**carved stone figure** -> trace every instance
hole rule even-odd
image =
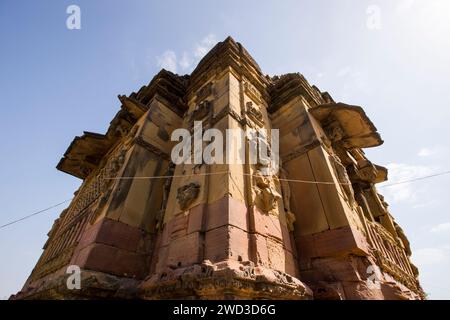
[[[172,177],[174,173],[175,169],[175,164],[172,162],[170,162],[165,174],[166,177],[163,188],[163,195],[160,209],[156,218],[156,228],[157,230],[161,230],[163,225],[165,209],[166,209],[172,182]]]
[[[261,134],[257,134],[256,139],[258,149],[257,158],[257,162],[258,170],[264,175],[270,175],[274,172],[271,171],[271,158],[272,152],[271,147],[266,137],[261,136]]]
[[[123,120],[113,120],[112,124],[115,126],[114,134],[118,137],[124,138],[129,132],[130,130],[130,127],[128,123]]]
[[[112,159],[110,169],[111,167],[111,169],[109,173],[113,178],[115,176],[122,166],[124,164],[127,150],[123,149],[122,149],[117,156]]]
[[[281,167],[280,168],[280,183],[282,192],[284,208],[286,217],[287,226],[289,231],[293,231],[294,229],[294,223],[296,220],[295,215],[291,212],[291,208],[290,203],[291,193],[289,183],[290,182],[286,181],[287,177],[287,171]]]
[[[196,182],[192,182],[177,189],[177,198],[180,208],[183,210],[187,209],[192,202],[197,198],[200,190],[200,185]]]
[[[345,133],[340,125],[337,121],[332,121],[325,129],[326,133],[329,139],[334,143],[341,141],[344,138],[345,134]]]
[[[255,180],[257,189],[256,192],[257,198],[259,198],[259,204],[261,205],[261,209],[268,213],[275,209],[277,207],[277,203],[281,196],[276,189],[274,185],[272,176],[264,175],[260,168],[258,169],[255,175]]]
[[[281,166],[280,171],[280,182],[283,198],[284,205],[284,209],[289,212],[291,211],[290,204],[291,193],[289,183],[290,182],[286,181],[287,177],[287,171],[283,168]]]
[[[294,224],[296,220],[296,219],[295,215],[291,212],[289,211],[287,211],[285,212],[286,216],[286,221],[288,229],[290,232],[294,231]]]
[[[340,188],[344,191],[344,195],[351,206],[355,206],[355,198],[353,189],[349,178],[346,170],[339,158],[334,154],[331,154],[329,158],[331,163],[333,166],[337,175],[339,183],[340,183]]]

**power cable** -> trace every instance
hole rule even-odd
[[[130,179],[151,179],[174,178],[196,176],[203,176],[230,173],[229,171],[223,171],[221,172],[205,173],[201,173],[189,175],[158,176],[138,177],[128,177],[106,178],[107,179],[115,180]],[[49,210],[59,206],[72,200],[73,198],[67,199],[61,202],[18,219],[5,224],[0,226],[0,229],[16,223],[22,221]],[[414,182],[435,177],[450,174],[450,171],[446,171],[444,172],[438,173],[426,176],[416,178],[408,180],[401,181],[394,183],[378,186],[378,188],[385,188],[407,183]],[[328,185],[335,184],[335,182],[312,181],[304,180],[292,179],[288,179],[278,178],[278,180],[283,181],[302,183],[317,184],[324,184]],[[243,173],[246,175],[253,175],[251,174]],[[348,183],[339,183],[342,184],[350,184]]]

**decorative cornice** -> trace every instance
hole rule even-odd
[[[275,112],[294,98],[302,95],[312,107],[318,105],[325,103],[325,100],[317,87],[310,85],[304,77],[304,76],[299,73],[291,73],[280,76],[276,76],[272,78],[272,84],[270,89],[271,103],[269,110],[270,113]]]

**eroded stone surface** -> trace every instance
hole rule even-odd
[[[419,270],[409,261],[411,250],[406,236],[389,211],[388,205],[377,191],[376,184],[387,179],[387,170],[368,160],[361,148],[377,146],[382,143],[380,135],[361,107],[335,103],[330,95],[309,84],[301,74],[295,73],[272,77],[265,76],[245,49],[230,37],[215,46],[201,61],[191,75],[179,76],[163,70],[146,86],[128,96],[119,96],[121,106],[105,135],[86,132],[74,140],[56,168],[84,180],[69,206],[54,223],[42,255],[23,288],[13,299],[70,299],[115,298],[170,299],[174,298],[205,299],[422,299],[424,295],[417,279]],[[193,129],[194,121],[202,121],[203,128],[228,129],[279,129],[282,167],[278,175],[265,176],[261,174],[267,164],[174,164],[169,161],[174,143],[169,137],[176,128]],[[68,265],[78,265],[81,269],[81,290],[69,290],[66,285]],[[132,179],[150,176],[169,176],[162,179]],[[372,278],[374,268],[380,269],[374,283]],[[306,183],[301,181],[328,183]]]

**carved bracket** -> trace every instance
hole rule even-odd
[[[177,189],[177,198],[179,205],[182,210],[186,210],[193,201],[198,197],[200,189],[200,185],[196,182],[192,182]]]

